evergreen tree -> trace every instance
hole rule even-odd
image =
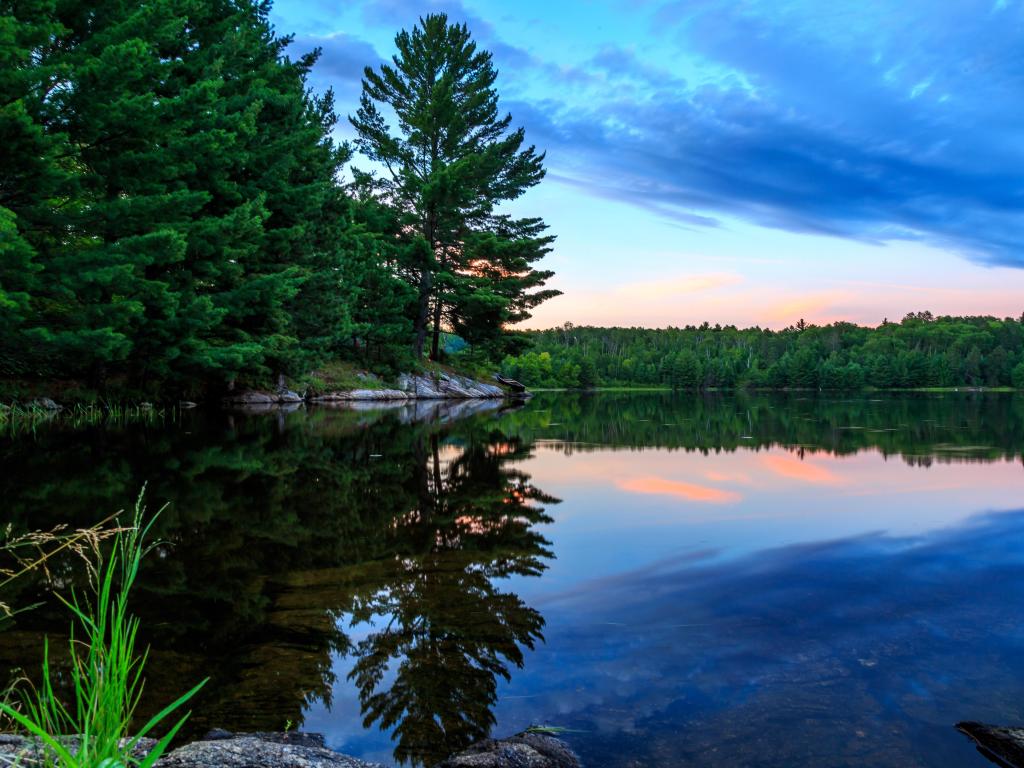
[[[353,288],[346,282],[353,206],[336,179],[349,152],[329,139],[336,120],[330,93],[318,98],[307,92],[306,79],[317,54],[290,60],[284,52],[291,39],[274,35],[268,20],[269,4],[247,0],[158,0],[140,5],[116,0],[35,2],[0,5],[0,136],[17,150],[0,158],[0,324],[5,373],[86,378],[98,386],[113,375],[150,389],[173,380],[185,386],[206,380],[215,387],[236,377],[300,371],[337,352],[351,339]]]
[[[425,16],[411,32],[402,30],[395,39],[398,53],[377,71],[366,68],[358,113],[350,119],[358,134],[357,147],[370,159],[384,165],[388,172],[378,181],[383,198],[402,213],[402,224],[422,239],[423,247],[411,249],[403,269],[411,275],[417,294],[413,349],[417,356],[422,353],[428,330],[431,334],[430,357],[438,359],[441,328],[446,325],[493,347],[505,323],[529,318],[529,309],[556,292],[537,290],[551,274],[531,268],[548,250],[552,238],[542,236],[544,225],[538,218],[517,220],[495,214],[496,204],[516,198],[544,178],[543,157],[531,146],[523,150],[524,130],[510,130],[511,115],[500,116],[491,54],[478,49],[464,24],[450,24],[444,13]],[[389,107],[398,118],[395,126],[388,125],[381,106]]]

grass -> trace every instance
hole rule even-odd
[[[73,698],[66,705],[57,695],[54,684],[63,675],[50,666],[49,643],[44,642],[41,684],[25,690],[21,709],[0,701],[0,712],[31,735],[42,749],[44,764],[64,768],[150,768],[162,755],[189,715],[184,713],[144,756],[138,756],[142,739],[178,711],[205,684],[204,680],[152,717],[133,735],[129,735],[143,691],[143,674],[148,653],[136,654],[136,641],[140,621],[129,612],[128,599],[147,548],[144,541],[157,516],[144,523],[144,509],[140,493],[131,527],[116,528],[110,554],[106,559],[97,553],[89,601],[73,591],[70,598],[60,598],[72,615],[69,676]]]
[[[113,525],[116,515],[112,515],[90,527],[68,531],[66,526],[60,526],[48,531],[34,531],[14,536],[10,523],[0,534],[0,551],[10,563],[0,566],[0,591],[16,580],[32,572],[41,573],[47,583],[54,583],[48,564],[63,552],[76,555],[87,563],[91,563],[91,556],[98,551],[101,542],[117,534],[118,528]],[[0,600],[0,620],[12,618],[15,614],[36,606],[25,606],[15,609]]]
[[[78,428],[97,425],[120,426],[132,423],[161,423],[178,412],[172,408],[153,407],[145,404],[135,405],[126,405],[115,403],[106,404],[77,404],[54,411],[35,406],[13,405],[0,407],[0,428],[15,432],[31,431],[40,425],[52,423]]]
[[[324,364],[295,382],[298,391],[309,389],[315,392],[327,392],[357,389],[379,389],[386,388],[386,382],[380,377],[360,377],[365,371],[352,363],[341,361],[331,361]]]

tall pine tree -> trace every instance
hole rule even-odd
[[[494,84],[497,76],[490,53],[477,48],[464,24],[450,24],[444,13],[422,17],[412,32],[402,31],[395,38],[397,54],[377,71],[366,68],[358,113],[350,119],[357,132],[357,147],[370,159],[385,167],[378,186],[383,198],[401,213],[403,227],[415,232],[423,247],[409,249],[402,270],[410,275],[417,294],[413,350],[418,357],[430,332],[430,358],[438,360],[441,329],[449,327],[499,351],[505,324],[529,318],[529,308],[558,292],[538,290],[552,273],[535,270],[532,265],[548,251],[552,238],[541,235],[546,226],[538,219],[515,220],[495,213],[497,205],[517,198],[544,178],[543,157],[533,146],[524,148],[524,129],[510,130],[511,114],[501,116]],[[392,127],[381,110],[386,106],[398,119]]]

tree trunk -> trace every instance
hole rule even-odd
[[[430,359],[436,362],[439,358],[439,343],[442,306],[439,297],[434,306],[432,336]]]
[[[432,284],[431,272],[424,270],[421,275],[419,287],[418,310],[414,328],[415,336],[413,346],[414,357],[418,360],[422,355],[426,339],[427,321],[429,314],[429,302]]]

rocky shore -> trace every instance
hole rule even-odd
[[[156,764],[156,768],[385,768],[379,764],[344,755],[327,748],[322,735],[292,732],[282,733],[234,733],[214,730],[201,740],[181,746],[164,755]],[[545,734],[523,733],[501,740],[485,740],[443,762],[439,768],[581,768],[578,759],[571,749],[557,738]],[[16,735],[0,734],[0,763],[29,767],[46,765],[46,754],[37,741]],[[135,751],[136,757],[143,758],[156,743],[153,739],[142,739]],[[69,737],[66,742],[73,746],[76,737]]]
[[[428,375],[401,374],[398,379],[396,388],[361,388],[314,393],[298,393],[282,387],[274,392],[252,390],[229,394],[221,401],[228,406],[266,406],[296,404],[304,402],[317,403],[379,402],[404,402],[412,400],[450,400],[501,399],[510,394],[501,386],[454,374],[440,373],[434,376]]]

